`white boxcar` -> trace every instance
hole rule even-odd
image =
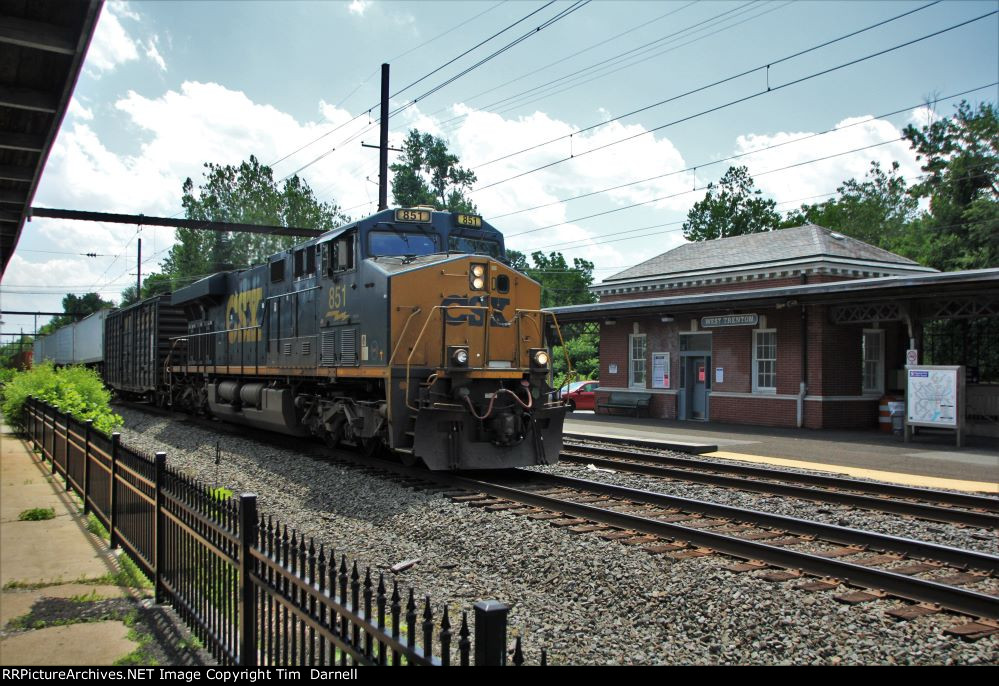
[[[92,314],[73,325],[74,331],[74,345],[73,362],[77,364],[90,364],[103,361],[103,343],[105,319],[109,310],[101,310]]]

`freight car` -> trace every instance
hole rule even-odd
[[[127,307],[111,311],[106,318],[103,334],[104,344],[103,378],[106,384],[122,397],[145,400],[163,406],[167,404],[168,397],[164,390],[164,366],[174,338],[187,333],[187,322],[182,308],[171,305],[171,296],[167,294],[153,297]]]
[[[77,322],[61,327],[49,335],[36,338],[33,344],[33,363],[38,364],[49,360],[57,365],[83,364],[88,365],[100,365],[103,361],[103,346],[105,319],[111,311],[105,309],[94,313]]]

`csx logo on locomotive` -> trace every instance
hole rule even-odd
[[[259,287],[253,289],[232,294],[228,299],[226,310],[226,327],[229,331],[228,336],[228,342],[233,343],[238,341],[255,342],[260,340],[260,331],[258,317],[259,306],[263,295],[263,289]],[[248,329],[250,330],[237,331],[240,329]]]
[[[511,302],[510,298],[502,298],[494,296],[470,296],[450,295],[440,302],[445,307],[457,305],[466,306],[470,308],[491,307],[490,325],[501,327],[510,326],[503,312],[507,306]],[[463,307],[445,309],[446,324],[453,325],[467,324],[471,326],[483,326],[484,309],[467,309]]]

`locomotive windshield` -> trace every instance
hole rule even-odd
[[[389,232],[370,232],[369,237],[369,255],[373,257],[378,256],[398,256],[403,255],[412,256],[433,254],[438,251],[436,236],[419,233]]]
[[[496,240],[472,238],[465,236],[451,234],[448,238],[448,252],[487,255],[496,258],[502,257],[500,245]]]

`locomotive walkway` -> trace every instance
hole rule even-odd
[[[999,453],[995,439],[971,437],[966,447],[958,450],[953,447],[953,435],[919,435],[915,442],[906,444],[893,435],[876,431],[816,430],[742,426],[714,423],[704,424],[671,420],[599,415],[589,412],[577,412],[566,415],[565,432],[654,441],[709,444],[718,449],[702,455],[779,466],[819,470],[916,486],[994,493],[999,493]]]
[[[109,666],[122,659],[146,663],[162,651],[143,649],[136,639],[145,632],[142,642],[164,638],[162,632],[174,633],[177,624],[158,607],[137,612],[137,608],[148,606],[146,591],[116,584],[122,577],[118,561],[103,541],[88,531],[86,520],[58,477],[53,477],[48,466],[39,462],[26,444],[6,424],[0,423],[0,606],[0,666],[41,666],[46,665]],[[40,521],[19,521],[19,514],[37,508],[54,510],[55,517]],[[160,629],[149,630],[151,613]]]

